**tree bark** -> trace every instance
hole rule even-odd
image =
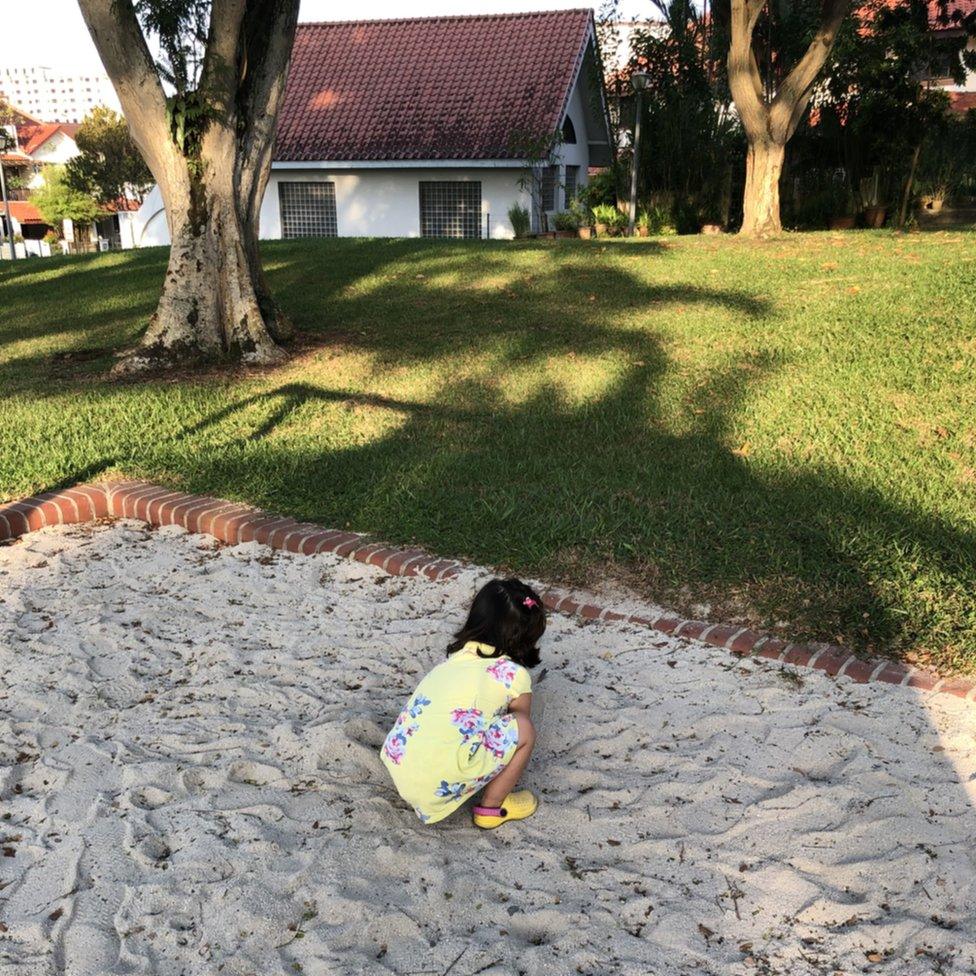
[[[78,0],[85,20],[118,94],[131,133],[160,188],[171,236],[170,256],[160,300],[140,345],[116,368],[124,372],[230,357],[250,364],[271,364],[286,358],[280,343],[289,337],[292,329],[268,290],[261,263],[258,239],[260,202],[268,182],[277,117],[295,33],[299,0],[212,0],[210,29],[195,102],[206,110],[194,122],[193,138],[177,146],[160,80],[130,0]]]
[[[753,34],[766,0],[731,0],[728,74],[730,87],[748,142],[746,181],[743,203],[744,217],[740,233],[746,236],[770,236],[781,232],[779,181],[782,173],[786,147],[805,111],[815,82],[831,51],[851,0],[823,0],[820,23],[814,37],[803,56],[785,78],[774,96],[768,100],[753,46]]]
[[[760,142],[750,145],[747,152],[743,223],[740,232],[743,236],[765,237],[778,235],[782,230],[780,208],[780,183],[785,155],[785,145],[771,142]]]

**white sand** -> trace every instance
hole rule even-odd
[[[922,700],[909,690],[838,682],[621,626],[587,625],[555,616],[544,643],[546,715],[527,783],[543,798],[536,818],[486,835],[471,828],[465,809],[437,827],[423,827],[392,791],[376,754],[386,731],[417,678],[437,660],[477,581],[474,573],[444,584],[396,578],[332,556],[292,557],[251,545],[224,549],[200,537],[124,523],[112,527],[49,529],[0,550],[0,849],[0,974],[24,976],[359,974],[644,974],[972,973],[976,964],[976,893],[974,789],[976,709],[951,698]]]

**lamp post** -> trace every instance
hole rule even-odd
[[[3,204],[10,250],[10,257],[12,261],[16,259],[13,231],[9,203],[7,196],[3,167],[2,154],[14,147],[14,140],[6,128],[0,127],[0,196]]]
[[[629,227],[628,232],[630,236],[634,236],[636,220],[638,175],[642,106],[642,97],[650,82],[650,76],[643,72],[636,72],[631,75],[630,81],[636,96],[634,134],[632,154],[631,188],[629,210]]]

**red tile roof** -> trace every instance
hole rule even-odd
[[[45,222],[42,217],[36,206],[28,201],[7,201],[9,206],[12,218],[21,224],[44,224]]]
[[[946,29],[956,29],[960,27],[962,21],[970,16],[976,16],[976,0],[928,0],[929,18],[932,25],[937,28]]]
[[[976,111],[976,92],[950,92],[950,107],[952,111],[964,114],[971,110]]]
[[[73,139],[79,127],[77,124],[51,123],[39,122],[23,124],[17,126],[18,139],[21,149],[24,153],[31,154],[60,131]]]
[[[275,159],[296,161],[337,160],[490,159],[514,157],[512,136],[551,133],[561,124],[571,87],[592,30],[591,9],[515,14],[304,24],[299,25],[279,123]]]

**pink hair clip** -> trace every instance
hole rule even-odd
[[[523,605],[529,608],[537,606],[537,601],[530,597],[526,597],[523,601]]]

